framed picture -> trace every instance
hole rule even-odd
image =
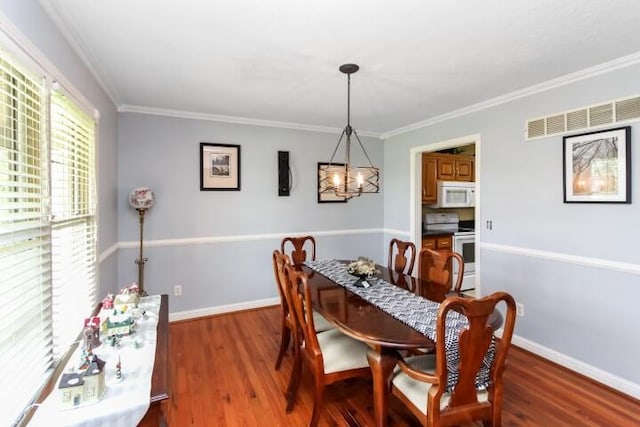
[[[631,126],[563,137],[563,169],[564,203],[631,203]]]
[[[333,191],[326,191],[332,185],[332,171],[341,172],[345,165],[341,163],[326,163],[318,162],[317,174],[318,184],[318,203],[346,203],[346,199],[342,197],[338,197]]]
[[[202,142],[200,145],[200,191],[240,191],[240,145],[220,144]]]

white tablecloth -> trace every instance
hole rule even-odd
[[[59,377],[56,383],[56,387],[36,411],[29,426],[78,426],[87,427],[136,426],[142,419],[149,408],[150,400],[151,379],[155,357],[158,317],[161,300],[159,295],[140,298],[139,308],[146,311],[146,318],[137,318],[135,333],[121,338],[120,348],[111,347],[106,337],[101,337],[102,345],[94,349],[94,354],[106,362],[105,371],[106,390],[100,402],[77,408],[69,409],[62,408],[58,387]],[[67,367],[80,364],[81,344],[78,349],[71,357]],[[120,355],[122,380],[118,381],[115,374],[118,357]],[[106,313],[100,312],[101,320]],[[137,349],[135,345],[136,340],[140,344]]]

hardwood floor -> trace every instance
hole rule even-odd
[[[169,404],[168,421],[170,426],[307,426],[311,415],[313,398],[311,380],[303,380],[295,409],[292,413],[286,414],[284,393],[292,366],[290,352],[284,359],[279,371],[273,370],[279,343],[279,307],[271,307],[170,324],[170,362],[172,369],[172,398]],[[505,397],[503,413],[503,426],[628,426],[640,425],[640,402],[515,347],[509,354],[505,376]],[[373,426],[372,388],[369,380],[355,380],[327,386],[320,426]],[[389,426],[418,426],[417,422],[394,397],[390,397]]]

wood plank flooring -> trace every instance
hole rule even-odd
[[[172,369],[172,397],[169,404],[168,421],[170,426],[307,426],[311,415],[313,398],[311,381],[303,380],[295,409],[289,415],[285,411],[285,400],[283,396],[292,366],[290,354],[286,356],[279,371],[273,370],[279,344],[279,306],[227,314],[170,324],[170,362]],[[503,413],[503,426],[640,426],[640,402],[515,347],[509,354],[505,376],[505,399]],[[328,386],[320,420],[320,426],[373,426],[372,387],[368,380],[354,380]],[[407,427],[420,425],[395,398],[391,397],[389,426]]]

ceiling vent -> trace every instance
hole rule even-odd
[[[529,140],[579,131],[600,128],[606,126],[623,122],[636,121],[640,120],[640,96],[612,101],[579,109],[530,120],[526,121],[526,132],[525,139]]]

